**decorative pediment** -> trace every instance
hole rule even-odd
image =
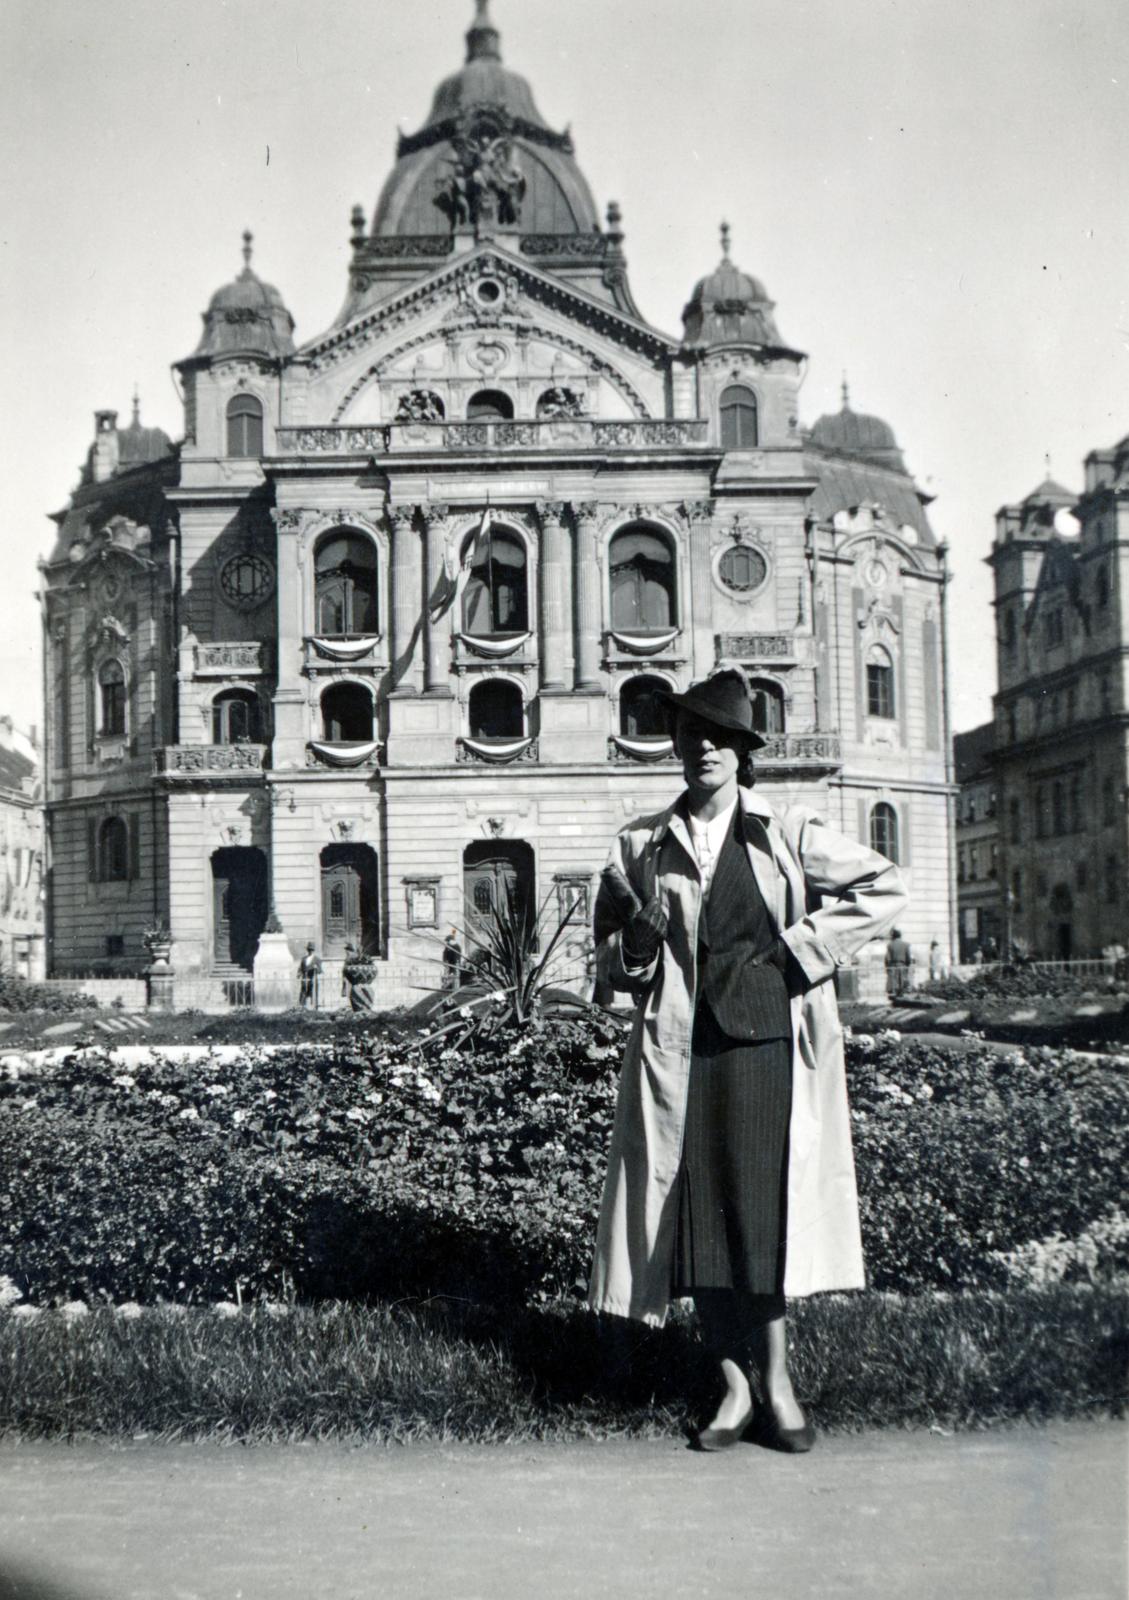
[[[329,369],[365,348],[439,310],[450,321],[464,320],[474,326],[500,326],[508,319],[535,317],[539,306],[562,313],[570,320],[654,362],[677,352],[677,341],[573,286],[555,278],[497,248],[483,246],[457,262],[446,264],[431,276],[393,296],[389,300],[307,345],[298,356],[314,374]],[[484,297],[479,286],[487,280],[498,284],[498,298]]]

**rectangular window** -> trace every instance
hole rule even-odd
[[[867,706],[869,715],[889,719],[894,718],[893,667],[884,663],[871,661],[867,665]]]
[[[106,935],[105,944],[106,958],[111,958],[123,956],[125,952],[123,934]]]

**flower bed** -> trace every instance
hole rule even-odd
[[[623,1043],[622,1025],[600,1016],[509,1029],[461,1054],[428,1037],[357,1036],[298,1050],[253,1048],[190,1062],[155,1056],[127,1070],[103,1051],[78,1052],[42,1069],[12,1069],[0,1086],[0,1168],[6,1175],[9,1202],[0,1216],[0,1268],[32,1302],[214,1300],[291,1292],[305,1298],[377,1299],[409,1294],[443,1294],[490,1304],[542,1304],[579,1293],[586,1277]],[[950,1048],[881,1039],[850,1041],[849,1064],[864,1235],[872,1285],[898,1291],[1005,1286],[1016,1281],[1097,1281],[1129,1268],[1129,1244],[1117,1210],[1129,1148],[1127,1064],[1044,1050],[1007,1055],[973,1044]]]

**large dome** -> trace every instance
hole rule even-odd
[[[424,240],[474,229],[560,237],[599,234],[599,220],[592,194],[574,159],[570,135],[552,131],[538,112],[527,80],[502,66],[499,34],[488,18],[487,0],[477,0],[478,14],[468,34],[465,66],[439,83],[427,121],[416,134],[399,138],[396,163],[377,202],[370,236],[382,255],[378,241],[396,239]]]
[[[195,358],[241,354],[254,355],[274,360],[293,353],[295,348],[293,337],[294,322],[277,288],[261,280],[250,266],[252,235],[247,231],[243,237],[244,268],[237,278],[215,292],[203,317],[204,331],[194,354]]]

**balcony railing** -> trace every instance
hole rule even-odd
[[[754,760],[758,767],[773,769],[798,769],[810,773],[836,770],[841,764],[841,749],[839,735],[830,733],[768,734],[766,745],[755,753]],[[653,764],[661,762],[677,763],[670,741],[656,737],[642,738],[619,735],[608,739],[608,759],[615,764]]]
[[[230,745],[178,745],[161,747],[154,752],[154,766],[157,774],[176,780],[198,779],[246,781],[250,777],[261,774],[267,763],[268,745],[241,743]]]
[[[280,454],[373,455],[444,451],[479,452],[574,449],[618,451],[705,446],[708,441],[708,422],[704,419],[647,419],[615,420],[549,418],[474,422],[397,422],[376,425],[283,427],[276,430]]]
[[[225,677],[230,676],[249,677],[262,675],[268,671],[270,647],[266,641],[251,640],[246,641],[212,642],[197,644],[195,648],[195,675],[199,677]]]

